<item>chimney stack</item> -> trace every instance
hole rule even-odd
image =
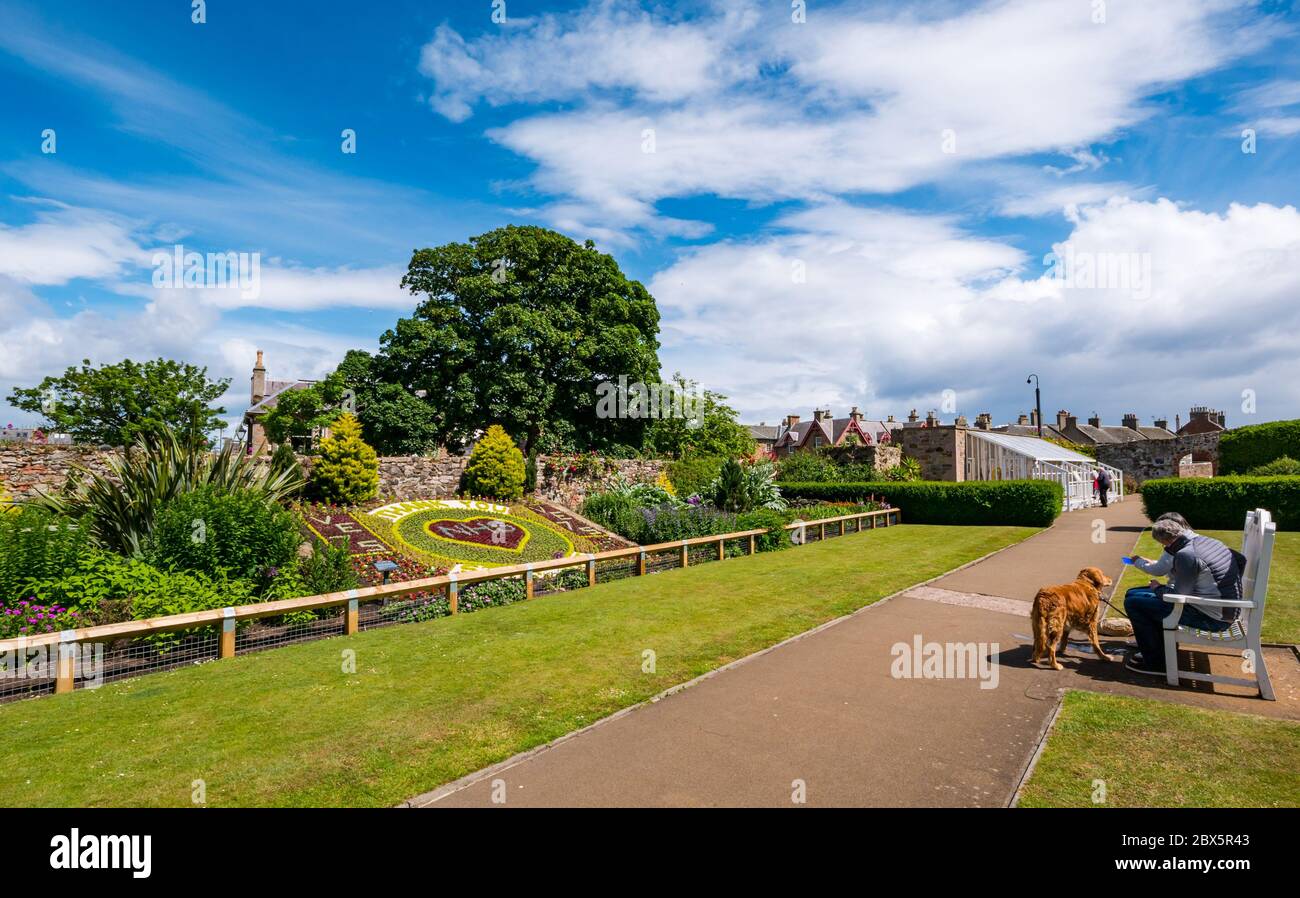
[[[958,415],[955,420],[954,423],[955,426],[964,428],[969,426],[966,417],[963,415]]]
[[[914,407],[910,412],[908,418],[908,422],[915,424],[918,420],[917,410]]]
[[[789,414],[786,419],[786,423],[787,427],[792,428],[799,424],[800,420],[800,416],[796,414]]]
[[[1168,420],[1163,418],[1159,418],[1154,421],[1155,426],[1161,429],[1168,430]]]
[[[1099,428],[1102,426],[1100,417],[1094,413],[1094,415],[1088,419],[1089,425],[1093,427]]]
[[[864,416],[857,406],[853,406],[850,414],[850,418],[855,421],[861,422]]]
[[[827,408],[825,409],[820,409],[814,410],[814,416],[815,420],[820,421],[830,420],[832,416],[831,410]]]
[[[1024,426],[1029,426],[1029,417],[1022,413],[1018,415],[1017,425]]]
[[[1127,413],[1122,416],[1122,425],[1127,428],[1136,430],[1138,427],[1138,416],[1134,413]]]
[[[1056,425],[1058,429],[1062,429],[1066,426],[1066,422],[1069,417],[1069,412],[1066,410],[1058,410],[1056,417]]]
[[[984,412],[977,415],[975,424],[976,428],[987,431],[991,429],[991,413]]]
[[[266,397],[266,371],[263,361],[263,351],[259,349],[256,353],[256,362],[252,371],[250,397],[253,406]]]
[[[926,426],[932,428],[938,426],[939,422],[933,409],[927,412]]]

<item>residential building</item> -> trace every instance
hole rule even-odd
[[[887,421],[868,419],[855,405],[847,418],[834,418],[829,408],[815,410],[811,419],[805,421],[798,415],[788,415],[779,427],[773,447],[774,455],[783,456],[798,451],[853,444],[874,445],[892,442],[892,429],[897,426],[892,417]]]
[[[250,380],[250,406],[244,413],[243,419],[235,438],[245,444],[247,453],[255,455],[267,447],[267,440],[262,423],[263,416],[277,405],[279,397],[287,391],[304,389],[314,384],[315,380],[269,380],[263,360],[263,350],[257,350],[255,363]]]

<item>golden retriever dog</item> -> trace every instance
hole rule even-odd
[[[1108,661],[1114,660],[1103,651],[1098,641],[1097,628],[1097,612],[1101,599],[1101,589],[1112,584],[1112,580],[1096,567],[1089,567],[1081,570],[1073,583],[1040,588],[1034,600],[1031,613],[1031,623],[1034,640],[1032,662],[1036,665],[1045,653],[1054,670],[1064,669],[1056,658],[1057,651],[1064,653],[1071,629],[1086,630],[1094,650],[1101,659]]]

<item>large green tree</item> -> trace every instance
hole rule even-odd
[[[395,385],[399,389],[375,396],[396,413],[415,397],[434,411],[420,421],[436,432],[439,442],[464,443],[473,432],[496,422],[519,440],[525,452],[561,447],[600,448],[642,444],[645,420],[596,416],[596,385],[624,374],[630,381],[657,381],[659,315],[653,298],[641,283],[628,279],[611,256],[540,226],[507,226],[461,242],[415,251],[401,285],[425,297],[414,312],[381,337],[381,352],[371,360],[369,374],[375,382]]]
[[[225,409],[212,404],[226,392],[230,379],[210,380],[206,368],[162,358],[141,363],[130,360],[94,367],[87,358],[80,367],[71,366],[60,377],[50,376],[33,388],[15,388],[7,399],[13,407],[43,415],[53,430],[69,433],[78,441],[126,447],[145,435],[159,436],[168,428],[186,445],[198,445],[206,440],[206,432],[220,427]]]

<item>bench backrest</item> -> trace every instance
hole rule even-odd
[[[1255,602],[1257,607],[1250,614],[1251,621],[1256,627],[1262,619],[1265,604],[1276,530],[1276,526],[1267,510],[1257,509],[1247,513],[1242,545],[1247,562],[1243,575],[1243,598]]]

